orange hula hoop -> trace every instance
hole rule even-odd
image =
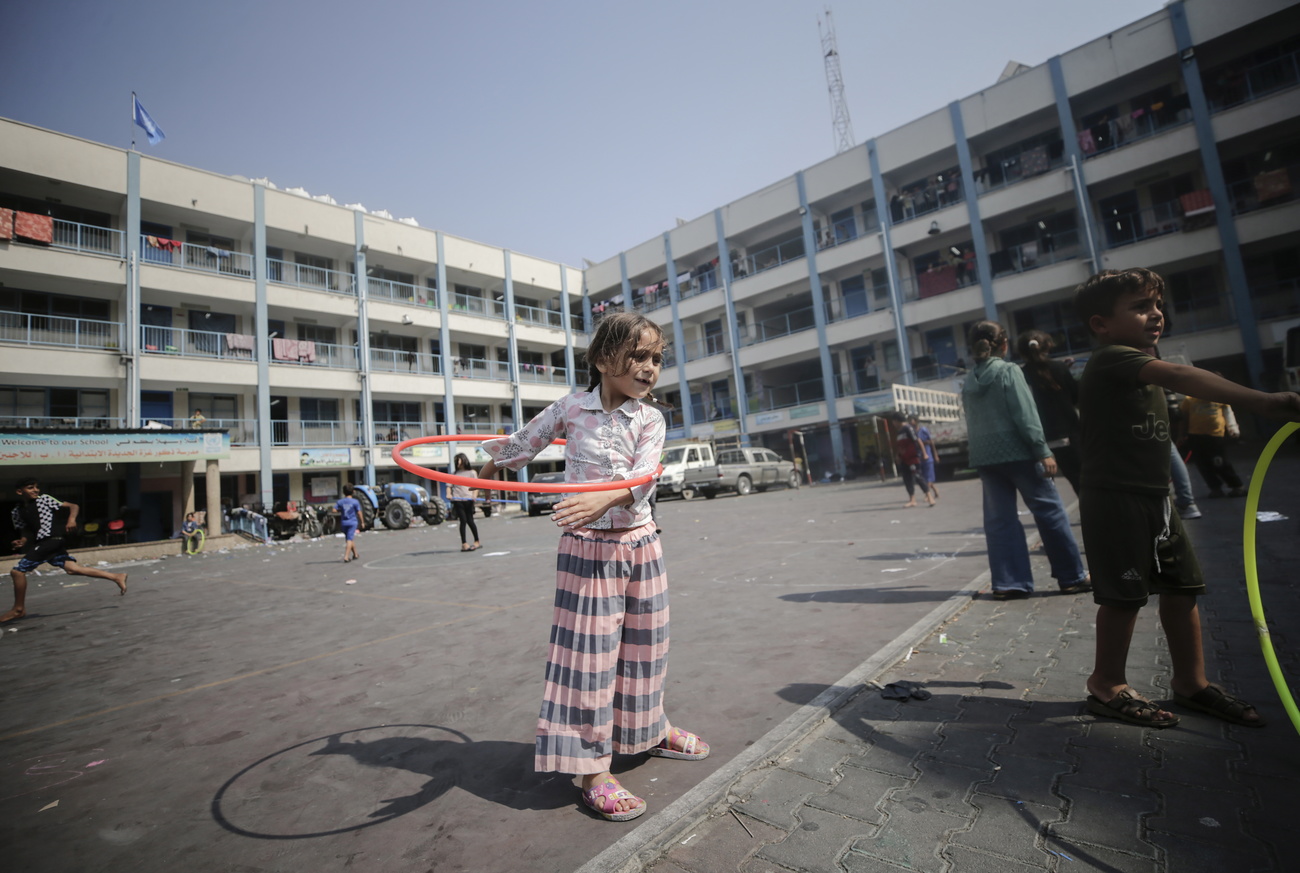
[[[501,438],[496,435],[447,435],[415,438],[398,443],[392,450],[391,454],[395,462],[404,469],[420,477],[453,485],[462,485],[472,489],[540,493],[577,493],[622,490],[653,482],[663,470],[662,464],[654,472],[634,479],[597,483],[537,483],[511,482],[450,474],[418,465],[402,456],[403,450],[416,445],[453,442],[480,442]],[[566,441],[558,438],[553,443],[563,445]]]

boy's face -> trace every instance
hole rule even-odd
[[[40,488],[38,484],[31,484],[16,489],[16,493],[24,500],[35,500],[40,496],[41,492]]]
[[[1146,349],[1156,346],[1164,326],[1163,301],[1156,291],[1148,289],[1126,294],[1117,299],[1111,314],[1107,316],[1094,315],[1089,321],[1089,326],[1102,343],[1123,345],[1138,349]]]

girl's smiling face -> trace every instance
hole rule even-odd
[[[624,351],[614,361],[600,360],[594,362],[601,375],[600,389],[602,404],[607,411],[611,411],[631,398],[643,399],[650,394],[658,380],[662,366],[664,346],[662,338],[647,327],[641,334],[635,348]]]

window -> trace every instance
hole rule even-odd
[[[305,422],[331,422],[339,420],[338,400],[329,398],[320,398],[304,397],[299,400],[300,419]]]
[[[883,355],[885,371],[898,371],[902,370],[902,364],[898,344],[896,340],[888,340],[883,342],[881,346]]]
[[[1078,320],[1074,313],[1073,300],[1065,300],[1033,306],[1013,312],[1012,317],[1016,335],[1026,330],[1035,329],[1044,331],[1052,336],[1058,354],[1087,351],[1091,345],[1090,335],[1086,326]],[[969,336],[970,323],[963,328],[965,335]]]
[[[208,425],[213,427],[226,426],[230,423],[238,420],[238,398],[233,395],[222,395],[191,392],[189,396],[189,415],[197,409],[203,410]]]
[[[844,312],[844,318],[851,318],[866,314],[871,310],[867,297],[865,276],[852,276],[840,281],[840,290],[843,298]]]
[[[337,331],[334,327],[319,325],[298,323],[296,327],[298,338],[302,340],[307,340],[318,343],[333,344],[337,343]]]
[[[329,271],[333,269],[333,260],[326,257],[300,253],[295,253],[295,260],[298,284],[318,288],[327,289],[331,287],[329,280]]]

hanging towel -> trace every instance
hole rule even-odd
[[[1258,199],[1262,203],[1290,196],[1292,192],[1292,185],[1287,169],[1278,169],[1271,171],[1259,173],[1254,179],[1254,186]]]
[[[255,339],[252,335],[234,334],[226,334],[226,342],[228,350],[246,350],[251,352],[254,348],[255,343]]]
[[[314,363],[316,360],[316,355],[315,342],[308,340],[299,340],[298,347],[299,360]],[[408,361],[414,359],[414,353],[408,353]]]
[[[1214,211],[1215,206],[1209,189],[1203,189],[1180,196],[1180,203],[1185,217],[1189,217]]]
[[[281,338],[272,338],[272,346],[273,358],[277,360],[296,360],[296,354],[291,358],[288,352],[288,340]]]
[[[13,234],[14,214],[12,210],[4,208],[0,208],[0,239],[13,239]]]
[[[48,244],[53,242],[53,218],[49,216],[44,216],[20,211],[15,213],[14,226],[14,236],[20,238],[35,242],[40,242]]]

